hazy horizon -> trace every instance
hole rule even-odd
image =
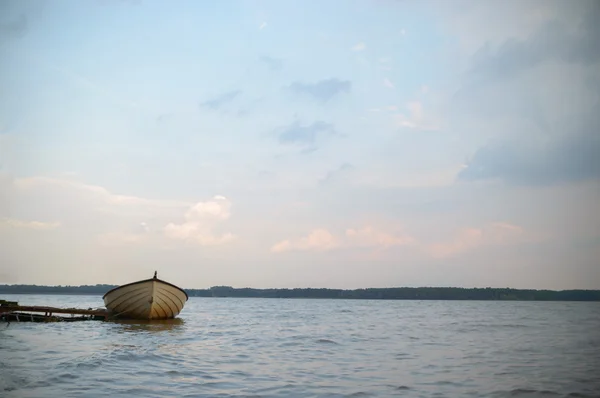
[[[186,290],[208,290],[214,287],[226,287],[236,289],[276,290],[309,289],[349,290],[378,289],[393,289],[397,288],[424,289],[478,289],[503,289],[526,290],[551,290],[555,291],[570,290],[583,290],[600,291],[600,289],[572,289],[568,288],[562,289],[548,289],[522,288],[516,288],[509,286],[500,286],[496,287],[490,286],[430,286],[424,285],[406,286],[402,285],[394,286],[381,286],[377,287],[371,286],[367,286],[352,288],[324,287],[299,286],[290,288],[273,286],[234,286],[227,284],[222,285],[200,286],[178,286]],[[118,286],[128,282],[123,282],[119,284],[105,283],[100,282],[92,284],[50,285],[44,284],[22,283],[14,284],[0,283],[0,286],[14,286],[18,285],[27,286],[50,287],[77,287],[101,285]],[[4,293],[7,294],[46,294],[44,293]],[[97,294],[95,293],[84,293],[87,294]],[[69,294],[67,293],[59,293],[62,294]]]
[[[293,3],[276,1],[153,2],[116,0],[43,2],[7,0],[0,3],[0,284],[76,285],[121,284],[151,277],[156,269],[160,278],[182,287],[222,285],[253,288],[508,287],[519,289],[600,289],[600,13],[600,3],[592,0],[424,1],[362,0]]]

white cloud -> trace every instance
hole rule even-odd
[[[212,200],[204,202],[199,202],[190,208],[186,216],[186,220],[215,219],[225,220],[230,217],[231,213],[230,214],[231,203],[227,198],[217,195]]]
[[[356,51],[356,52],[360,51],[364,51],[367,47],[366,46],[363,42],[359,42],[351,48],[352,51]]]
[[[361,229],[347,229],[345,234],[348,240],[348,244],[351,246],[362,247],[379,247],[386,248],[394,246],[398,246],[411,245],[416,243],[416,240],[407,234],[395,235],[374,229],[372,226],[367,226]]]
[[[266,22],[262,22],[260,26],[259,25],[259,30],[263,30],[267,25],[267,23]]]
[[[314,229],[308,236],[295,240],[284,240],[274,245],[270,250],[275,253],[298,250],[301,251],[323,251],[333,249],[340,246],[340,241],[328,231],[324,229]]]
[[[339,248],[386,248],[394,246],[401,246],[415,244],[417,240],[405,234],[396,235],[381,231],[371,226],[367,226],[359,229],[350,228],[345,231],[345,235],[341,238],[337,237],[325,229],[315,229],[308,236],[293,240],[287,239],[276,244],[271,248],[271,252],[277,253],[289,251],[324,251]]]
[[[217,227],[230,217],[231,202],[223,196],[216,196],[210,200],[193,204],[183,201],[155,200],[135,196],[115,194],[103,187],[74,181],[42,177],[16,179],[5,179],[1,187],[3,195],[7,200],[5,204],[0,202],[0,215],[7,215],[16,211],[20,214],[36,214],[35,218],[52,218],[61,222],[45,223],[37,221],[23,221],[10,219],[0,220],[0,225],[41,230],[46,229],[54,229],[61,225],[68,236],[77,235],[78,239],[92,239],[101,245],[157,244],[166,239],[194,242],[201,245],[217,245],[231,241],[234,237],[232,233],[217,234]],[[173,221],[182,215],[184,220],[180,224]],[[40,203],[37,197],[45,197],[44,203]],[[149,224],[157,226],[151,230]]]
[[[431,245],[428,248],[430,255],[436,258],[443,258],[450,257],[480,248],[484,246],[509,244],[518,242],[524,235],[524,231],[522,227],[512,224],[504,222],[490,224],[480,228],[465,228],[457,232],[455,236],[450,241]]]
[[[174,240],[180,240],[205,246],[212,246],[224,244],[231,241],[236,237],[230,232],[219,235],[215,230],[222,221],[229,219],[230,215],[231,202],[226,198],[222,196],[216,196],[211,200],[198,203],[189,208],[184,217],[185,221],[179,224],[174,223],[170,223],[164,228],[165,236]]]
[[[306,236],[298,239],[286,239],[272,246],[271,252],[278,253],[293,251],[326,251],[334,249],[343,249],[364,248],[383,250],[393,247],[412,247],[423,255],[439,259],[454,257],[485,247],[505,245],[509,245],[532,240],[534,236],[525,233],[523,227],[505,222],[498,222],[479,227],[464,228],[456,232],[454,236],[446,241],[431,244],[420,240],[405,232],[393,233],[381,230],[370,225],[359,228],[347,228],[343,236],[338,237],[325,229],[316,229]]]
[[[29,177],[25,178],[15,179],[14,183],[16,188],[23,191],[31,191],[44,188],[61,188],[67,190],[72,190],[93,195],[101,199],[101,201],[107,204],[121,206],[136,206],[169,207],[181,207],[188,204],[185,202],[175,201],[155,200],[132,196],[115,194],[103,187],[99,186],[86,184],[72,180],[43,177]]]
[[[18,228],[37,230],[52,230],[60,227],[60,223],[56,222],[27,221],[14,219],[5,218],[0,220],[0,225],[3,225],[11,227]]]

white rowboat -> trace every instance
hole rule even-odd
[[[114,317],[119,318],[152,320],[165,319],[171,319],[177,316],[183,308],[185,303],[188,299],[187,293],[182,289],[170,283],[158,279],[155,272],[153,279],[142,280],[117,287],[107,292],[103,297],[104,302],[106,307]]]

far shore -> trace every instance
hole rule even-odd
[[[190,297],[268,298],[327,299],[397,300],[461,300],[514,301],[600,301],[600,290],[545,290],[500,288],[412,287],[349,289],[304,288],[261,289],[251,288],[235,288],[227,286],[216,286],[206,289],[184,289]],[[50,286],[30,285],[0,285],[0,294],[39,295],[70,295],[101,296],[117,285]]]

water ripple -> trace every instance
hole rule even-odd
[[[600,305],[596,303],[364,301],[342,300],[295,300],[191,298],[179,319],[171,322],[87,322],[63,324],[11,324],[9,328],[0,328],[0,397],[45,396],[237,397],[599,397],[600,337]],[[63,306],[101,306],[100,297],[40,296],[20,296],[13,299],[24,303]]]

